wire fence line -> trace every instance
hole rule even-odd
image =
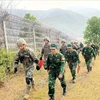
[[[56,29],[55,29],[43,24],[43,23],[36,22],[32,23],[29,21],[25,19],[14,15],[8,14],[7,13],[5,19],[2,18],[4,18],[3,16],[5,15],[1,16],[0,17],[0,21],[1,19],[0,26],[0,43],[2,43],[1,47],[5,47],[8,53],[9,52],[16,52],[18,48],[17,47],[16,43],[19,38],[24,38],[26,41],[28,46],[35,50],[35,51],[39,50],[40,51],[43,45],[43,40],[45,36],[46,36],[50,37],[51,43],[56,43],[58,46],[59,48],[61,45],[61,39],[63,38],[67,40],[65,41],[70,41],[70,40],[67,35],[66,35],[60,31]]]

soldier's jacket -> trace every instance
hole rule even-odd
[[[95,57],[95,53],[92,47],[87,48],[89,47],[84,47],[82,51],[82,55],[86,58],[88,59],[89,58]]]
[[[18,65],[19,62],[23,64],[25,68],[25,70],[27,70],[31,67],[32,67],[34,62],[37,63],[38,61],[37,57],[36,56],[31,48],[25,48],[27,49],[23,51],[21,50],[20,49],[18,53],[17,53],[15,61],[15,65]]]
[[[96,45],[96,51],[99,51],[99,46]]]
[[[56,55],[54,55],[50,53],[48,56],[47,63],[47,68],[48,70],[52,70],[54,72],[58,72],[62,74],[64,73],[65,59],[63,55],[64,54],[59,53],[56,53]]]
[[[43,56],[49,56],[47,55],[51,52],[50,48],[50,44],[48,45],[44,45],[42,49],[41,56],[45,55]]]
[[[95,53],[96,50],[96,45],[92,44],[91,46],[93,49]]]
[[[67,46],[65,45],[63,46],[61,46],[60,51],[63,55],[65,55],[67,48]]]
[[[72,46],[73,49],[78,50],[78,46],[74,44]]]
[[[69,63],[77,63],[75,62],[80,63],[79,55],[78,55],[77,51],[73,49],[72,52],[69,52],[67,49],[65,56],[66,61]]]

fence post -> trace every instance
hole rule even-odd
[[[34,45],[34,51],[36,51],[36,40],[34,39],[36,39],[35,35],[35,31],[33,26],[33,33]]]
[[[5,21],[3,21],[3,25],[4,35],[5,46],[7,53],[8,51],[8,44],[7,37],[6,28]]]

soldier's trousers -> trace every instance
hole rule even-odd
[[[76,77],[76,71],[77,63],[68,63],[71,74],[73,79],[77,78]]]
[[[27,90],[30,90],[31,86],[34,85],[33,74],[34,67],[32,66],[30,67],[26,70],[25,68],[25,73],[26,85]]]
[[[56,73],[52,71],[50,71],[49,74],[49,80],[48,89],[49,87],[48,95],[51,96],[49,97],[54,96],[55,90],[55,82],[57,78],[60,80],[62,88],[66,88],[65,76],[63,75],[64,76],[60,79],[58,78],[59,74],[59,73],[60,72]]]
[[[92,58],[87,58],[89,59],[85,58],[86,66],[87,66],[87,70],[90,71],[90,69],[93,67],[91,66],[90,65],[92,61]]]

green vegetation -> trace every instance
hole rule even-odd
[[[7,53],[5,49],[0,49],[0,82],[4,81],[6,74],[12,72],[13,67],[13,63],[14,55],[10,53]]]
[[[27,19],[32,22],[37,20],[35,16],[30,14],[31,13],[26,13],[28,14],[25,14],[24,18]]]
[[[87,25],[84,32],[84,39],[87,41],[95,43],[100,43],[100,18],[99,18],[95,16],[93,17],[87,21]]]

